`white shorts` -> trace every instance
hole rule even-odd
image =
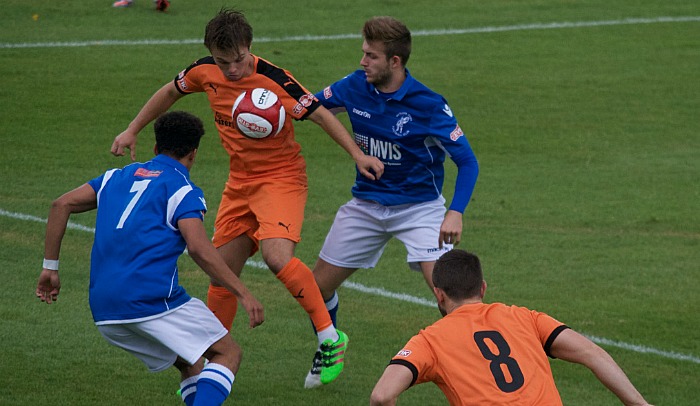
[[[148,368],[152,372],[158,372],[166,369],[173,365],[178,356],[192,365],[199,359],[208,348],[229,333],[221,323],[202,301],[193,297],[191,300],[174,310],[160,317],[138,322],[119,324],[105,324],[97,326],[98,330],[109,343],[125,350],[140,359]]]
[[[438,248],[439,231],[446,212],[445,200],[442,196],[435,200],[421,203],[392,206],[386,206],[370,201],[354,198],[339,209],[319,255],[321,259],[335,266],[346,268],[372,268],[377,264],[389,240],[394,237],[401,241],[407,249],[407,261],[412,269],[420,271],[419,262],[435,262],[440,256],[452,248],[452,244],[444,244],[442,248]]]

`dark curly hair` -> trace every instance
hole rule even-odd
[[[165,113],[158,117],[154,124],[154,129],[156,140],[156,153],[171,155],[178,159],[182,158],[199,147],[200,141],[205,132],[202,121],[197,117],[187,112],[181,111],[174,111]]]

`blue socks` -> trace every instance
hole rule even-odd
[[[204,368],[198,376],[188,378],[181,382],[181,395],[183,400],[187,406],[220,406],[230,394],[232,385],[235,377],[232,371],[222,365],[210,362]]]
[[[184,402],[187,406],[193,406],[195,400],[196,392],[196,388],[197,382],[199,375],[194,376],[183,380],[180,384],[180,393],[182,398]]]
[[[327,301],[325,301],[326,307],[330,315],[333,325],[333,326],[337,326],[336,319],[337,313],[339,305],[339,301],[338,297],[337,292],[334,292],[334,295]]]

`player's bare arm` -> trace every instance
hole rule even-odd
[[[442,223],[440,229],[439,240],[438,242],[441,249],[444,243],[456,245],[460,244],[463,227],[462,213],[452,210],[448,210]]]
[[[177,89],[173,82],[168,82],[162,87],[149,99],[129,125],[126,130],[121,133],[115,138],[111,148],[111,153],[116,156],[123,156],[125,153],[125,149],[129,149],[132,161],[136,161],[136,146],[138,133],[149,123],[165,112],[178,100],[184,96]]]
[[[569,328],[561,332],[554,341],[550,349],[551,355],[566,361],[582,364],[590,369],[603,384],[621,400],[625,406],[650,406],[632,384],[624,372],[606,351],[585,337]]]
[[[370,406],[380,406],[395,405],[398,397],[401,393],[408,389],[413,379],[413,374],[408,368],[402,365],[391,364],[387,366],[383,374],[373,389],[370,400]]]
[[[96,208],[97,204],[96,195],[93,189],[87,184],[83,185],[62,195],[52,203],[47,223],[45,239],[45,247],[44,258],[47,260],[58,260],[60,252],[61,243],[66,230],[69,218],[72,213],[78,213],[88,211]],[[39,278],[35,294],[43,302],[50,304],[57,300],[60,290],[61,285],[58,270],[43,268]]]
[[[348,132],[343,125],[329,110],[320,105],[314,112],[309,115],[309,119],[321,127],[338,144],[353,158],[361,174],[369,179],[376,180],[380,179],[384,170],[384,165],[378,158],[366,155],[355,143],[352,137]]]
[[[188,253],[193,259],[208,275],[230,291],[237,297],[248,313],[251,329],[263,323],[264,319],[264,313],[262,304],[256,299],[234,273],[227,265],[217,250],[215,249],[207,235],[205,229],[201,220],[197,218],[189,218],[178,221],[178,225],[183,237],[187,243]]]

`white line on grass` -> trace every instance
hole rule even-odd
[[[487,33],[511,31],[536,30],[572,28],[659,23],[694,22],[700,21],[700,16],[680,16],[674,17],[662,16],[651,18],[628,18],[612,20],[596,21],[566,22],[538,23],[503,26],[493,26],[458,29],[420,30],[411,32],[414,37],[423,36],[456,35],[482,33]],[[0,43],[0,49],[21,48],[51,48],[101,46],[163,45],[204,44],[201,38],[196,39],[168,40],[151,39],[135,40],[100,40],[63,42],[13,43]],[[319,41],[353,39],[361,38],[360,34],[339,34],[337,35],[311,35],[255,38],[255,42],[259,43],[268,42],[280,42]]]
[[[48,221],[42,218],[30,215],[19,213],[11,212],[1,209],[0,210],[0,215],[6,217],[22,220],[46,223]],[[93,228],[74,223],[69,221],[67,227],[73,229],[94,233],[95,229]]]
[[[599,337],[583,334],[594,342],[600,344],[619,348],[635,352],[653,354],[674,360],[687,361],[700,364],[700,358],[690,355],[673,352],[665,351],[649,347],[621,342]],[[432,300],[425,299],[407,294],[388,291],[382,288],[368,286],[354,282],[346,281],[341,285],[345,288],[359,291],[365,293],[420,305],[437,308],[436,303]],[[26,214],[11,212],[0,209],[0,216],[22,220],[46,223],[46,219]],[[68,228],[94,233],[96,229],[70,222],[69,221]],[[266,264],[262,261],[248,260],[246,265],[260,269],[268,269]]]

